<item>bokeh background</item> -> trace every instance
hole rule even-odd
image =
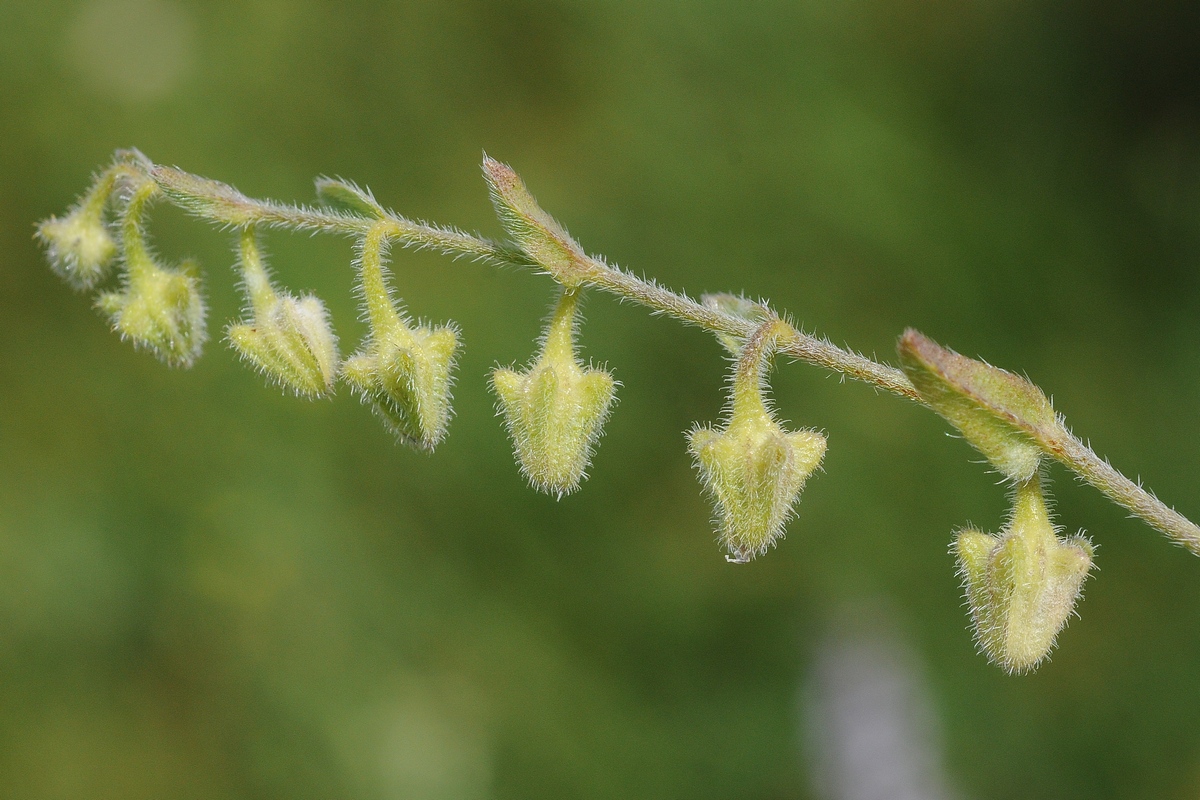
[[[583,345],[625,384],[583,492],[557,502],[523,486],[485,384],[490,366],[527,360],[554,290],[546,277],[397,252],[395,284],[415,315],[460,323],[464,340],[451,436],[432,457],[400,449],[347,391],[317,404],[284,397],[238,363],[220,337],[238,311],[229,236],[161,206],[152,227],[164,256],[195,255],[205,267],[212,341],[194,369],[174,372],[112,336],[90,306],[51,275],[31,238],[34,221],[65,209],[115,148],[129,146],[261,196],[306,201],[318,173],[358,179],[399,212],[498,235],[478,167],[481,150],[510,163],[587,248],[675,287],[762,295],[831,339],[890,359],[897,334],[909,324],[965,353],[1029,374],[1098,450],[1194,518],[1200,448],[1200,5],[1120,2],[470,0],[380,3],[345,0],[0,0],[0,796],[15,798],[412,798],[1194,798],[1200,786],[1200,563],[1055,468],[1059,521],[1095,537],[1099,568],[1053,660],[1032,676],[1011,678],[975,654],[947,545],[956,526],[1000,527],[1007,501],[993,474],[929,412],[802,365],[781,365],[773,386],[785,417],[827,431],[831,449],[778,550],[746,567],[725,564],[684,447],[683,430],[719,415],[725,361],[711,337],[598,295],[589,300]],[[282,282],[325,297],[347,353],[365,333],[353,300],[349,242],[272,234],[267,247]]]

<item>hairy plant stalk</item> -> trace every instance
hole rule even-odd
[[[1155,495],[1124,475],[1061,424],[1058,436],[1046,443],[1047,452],[1083,480],[1179,545],[1200,556],[1200,527],[1171,507],[1159,500]]]

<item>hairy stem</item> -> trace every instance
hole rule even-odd
[[[144,227],[144,218],[146,207],[159,193],[158,187],[152,182],[142,181],[132,192],[126,204],[120,224],[126,265],[131,285],[140,285],[153,270],[154,265],[146,239]]]
[[[1063,428],[1060,434],[1045,446],[1047,452],[1113,501],[1194,554],[1200,555],[1200,527],[1172,508],[1163,503],[1153,494],[1121,473],[1078,438]]]
[[[742,418],[769,415],[763,396],[763,388],[773,353],[777,346],[777,338],[782,331],[788,330],[788,326],[777,318],[773,317],[760,324],[746,340],[739,356],[732,386],[731,418]]]

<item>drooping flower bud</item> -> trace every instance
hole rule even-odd
[[[310,397],[324,396],[332,390],[338,367],[337,343],[323,301],[312,295],[297,298],[287,293],[279,294],[272,285],[253,230],[248,228],[241,234],[240,265],[249,302],[250,320],[231,325],[228,330],[229,341],[241,355],[271,380],[299,395]]]
[[[342,376],[399,440],[419,450],[430,451],[444,438],[452,411],[450,393],[455,355],[458,347],[458,335],[454,326],[411,325],[393,303],[383,273],[383,250],[388,242],[385,226],[376,226],[369,231],[361,244],[360,263],[362,287],[371,333],[359,352],[342,364]]]
[[[107,275],[118,251],[118,246],[105,221],[105,209],[114,188],[115,172],[111,169],[96,178],[89,190],[64,217],[51,217],[39,223],[35,236],[46,248],[47,257],[54,272],[77,290],[91,289]]]
[[[1043,450],[1037,439],[1047,439],[1058,430],[1059,424],[1050,401],[1038,387],[1022,377],[946,349],[917,331],[909,329],[899,339],[898,348],[902,368],[922,398],[937,413],[957,428],[966,440],[980,451],[998,471],[1013,482],[1028,481],[1037,473]]]
[[[189,367],[199,355],[207,336],[205,325],[205,309],[194,264],[185,261],[178,270],[157,264],[148,249],[142,224],[142,217],[146,206],[157,190],[153,183],[146,182],[134,190],[123,212],[121,223],[124,284],[121,290],[102,294],[96,301],[97,308],[107,315],[114,330],[137,347],[147,348],[168,365]]]
[[[782,533],[784,525],[792,513],[807,478],[819,467],[826,449],[826,438],[815,430],[785,431],[773,416],[764,397],[764,377],[774,347],[774,324],[766,323],[743,346],[733,379],[728,418],[722,428],[698,427],[689,434],[689,446],[704,483],[715,502],[718,536],[729,552],[727,559],[741,564],[766,551]]]
[[[542,340],[541,352],[531,366],[522,372],[500,367],[492,373],[492,386],[499,399],[498,405],[507,425],[521,470],[535,489],[561,497],[576,490],[584,477],[595,445],[614,400],[616,383],[608,371],[584,366],[577,358],[575,336],[578,289],[564,289]]]
[[[952,548],[962,577],[978,643],[990,660],[1012,673],[1029,672],[1048,655],[1080,596],[1083,582],[1092,567],[1093,545],[1081,535],[1060,540],[1047,510],[1040,474],[1016,487],[1011,519],[999,536],[988,535],[974,529],[961,530]]]

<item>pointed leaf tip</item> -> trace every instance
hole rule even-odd
[[[968,358],[941,346],[916,330],[908,329],[900,338],[897,346],[902,368],[924,401],[937,413],[948,421],[1004,475],[1014,482],[1026,481],[1036,474],[1043,451],[1042,444],[1058,430],[1058,421],[1050,401],[1041,390],[1027,379],[977,360]]]
[[[570,287],[578,286],[584,276],[582,265],[587,259],[582,249],[556,220],[542,209],[517,173],[506,165],[484,154],[483,169],[498,218],[507,233],[533,262],[544,269],[563,285]]]

